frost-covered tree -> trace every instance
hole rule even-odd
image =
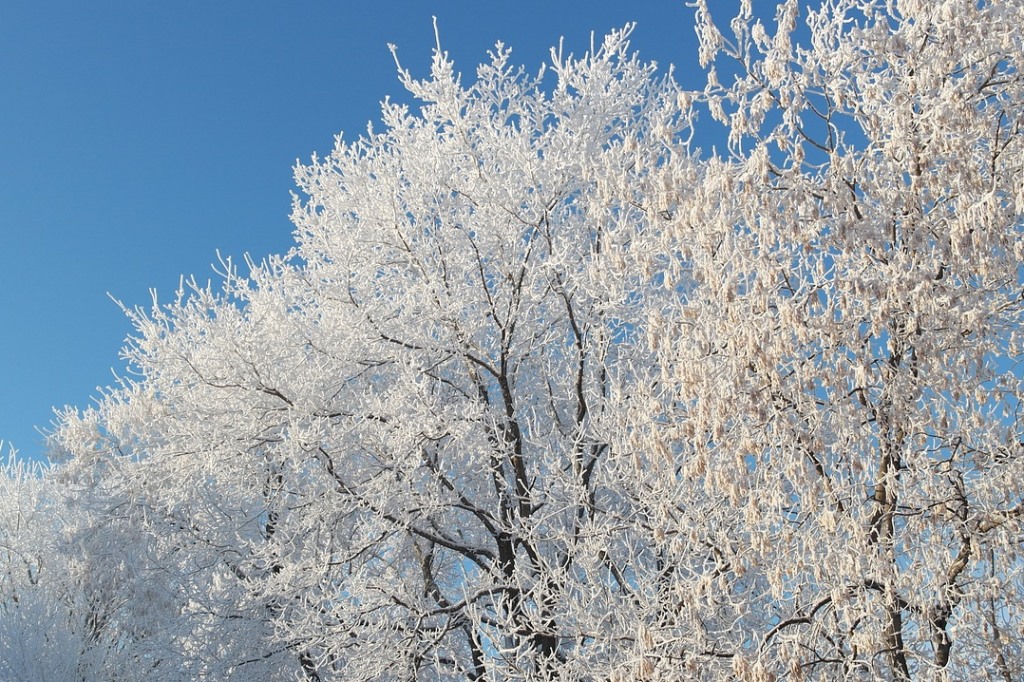
[[[74,679],[77,665],[76,657],[67,655],[67,651],[82,651],[82,633],[76,631],[72,610],[61,593],[63,568],[55,557],[54,544],[59,535],[44,492],[45,484],[28,465],[15,461],[13,451],[0,476],[0,605],[0,677],[16,680]]]
[[[46,476],[47,471],[39,465],[17,460],[12,449],[0,471],[0,679],[22,682],[42,682],[53,680],[125,679],[119,672],[127,655],[119,629],[107,627],[105,615],[113,612],[115,601],[105,599],[100,602],[89,599],[95,594],[86,575],[79,571],[75,551],[69,551],[69,538],[80,526],[80,518],[66,506],[67,498],[58,480]]]
[[[436,53],[430,80],[418,81],[402,71],[403,83],[425,105],[416,115],[398,104],[384,107],[385,131],[337,148],[328,160],[298,169],[299,185],[309,199],[295,207],[298,247],[288,259],[276,259],[243,278],[228,266],[223,294],[200,290],[136,319],[140,334],[127,353],[142,378],[110,394],[98,409],[66,418],[59,437],[76,459],[68,466],[123,494],[169,549],[180,545],[230,598],[202,615],[221,619],[216,640],[221,648],[236,640],[261,651],[288,650],[292,665],[311,679],[520,678],[565,673],[582,676],[630,656],[637,615],[627,604],[639,578],[623,572],[632,554],[631,503],[620,492],[637,474],[633,463],[623,472],[616,458],[637,410],[629,402],[636,383],[651,381],[653,357],[639,327],[649,307],[671,306],[675,297],[635,264],[650,225],[647,197],[666,193],[650,183],[659,166],[691,164],[681,139],[688,119],[674,83],[627,54],[626,31],[583,59],[554,56],[552,89],[508,66],[509,52],[500,46],[465,89],[443,52]],[[273,638],[236,634],[242,610],[273,626]],[[240,652],[226,672],[249,675]]]
[[[646,448],[664,442],[687,497],[668,499],[662,509],[683,604],[679,613],[692,627],[683,637],[723,654],[722,665],[741,678],[886,679],[1020,679],[1024,591],[1020,550],[1024,457],[1021,411],[1021,323],[1024,310],[1022,142],[1022,4],[1015,2],[831,2],[808,15],[805,45],[795,47],[798,4],[790,1],[778,8],[778,31],[769,36],[747,7],[724,34],[713,25],[705,2],[697,3],[702,62],[710,71],[702,99],[729,131],[729,157],[710,161],[696,184],[679,178],[675,217],[659,252],[676,256],[666,281],[680,292],[679,304],[663,311],[648,326],[667,376],[651,394],[672,404],[663,415],[666,427]],[[658,627],[664,656],[677,649],[681,630],[675,623]],[[736,76],[716,77],[716,67]]]
[[[382,127],[297,170],[296,248],[242,273],[227,261],[221,289],[190,287],[170,304],[131,313],[139,331],[125,352],[135,374],[83,413],[66,412],[56,434],[62,484],[90,520],[81,552],[96,595],[116,584],[115,650],[135,657],[140,679],[535,680],[1018,679],[1024,637],[1024,581],[1020,556],[1024,452],[1019,411],[1022,301],[1021,6],[1014,2],[883,2],[832,0],[800,22],[797,2],[782,4],[770,33],[744,3],[724,34],[698,1],[697,24],[708,88],[692,94],[629,53],[626,29],[580,59],[558,53],[535,77],[515,68],[500,44],[468,85],[439,46],[428,79],[398,70],[418,109],[386,102]],[[728,150],[706,155],[692,144],[696,112],[707,113],[728,128]]]

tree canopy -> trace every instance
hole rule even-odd
[[[15,465],[0,501],[0,657],[13,679],[598,680],[1012,680],[1024,677],[1024,426],[1021,415],[1024,222],[1022,5],[1015,1],[830,0],[811,10],[788,0],[768,28],[745,1],[727,25],[699,0],[694,5],[707,87],[691,92],[631,52],[628,26],[580,58],[558,52],[536,73],[514,67],[504,45],[466,79],[438,45],[428,78],[398,72],[416,106],[385,102],[382,127],[296,168],[295,245],[290,253],[239,268],[226,260],[218,287],[185,286],[173,302],[129,312],[138,330],[124,351],[132,372],[88,409],[65,411],[52,438],[55,465],[38,478]],[[697,146],[716,124],[728,134],[721,152]]]

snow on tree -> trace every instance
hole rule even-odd
[[[467,85],[439,46],[428,79],[398,71],[420,108],[385,103],[382,128],[296,169],[295,249],[241,273],[226,261],[222,290],[192,286],[170,304],[131,313],[138,331],[125,353],[136,374],[83,413],[66,412],[54,439],[66,459],[56,471],[94,530],[78,550],[94,585],[119,584],[121,605],[160,599],[160,609],[122,608],[109,622],[119,656],[132,656],[141,679],[535,680],[1018,679],[1023,652],[1021,355],[1022,259],[1022,8],[1017,2],[883,2],[832,0],[813,12],[783,3],[771,34],[744,3],[724,34],[701,0],[695,4],[707,89],[691,94],[629,53],[627,27],[580,59],[558,53],[536,77],[514,68],[501,44]],[[698,109],[727,126],[728,151],[708,155],[692,144]]]
[[[1020,338],[1022,307],[1021,44],[1019,3],[831,3],[808,16],[809,48],[790,48],[798,4],[790,1],[778,9],[779,31],[770,38],[746,10],[726,39],[713,28],[705,3],[697,3],[703,60],[712,74],[703,95],[715,117],[729,126],[731,156],[711,161],[700,183],[681,194],[667,248],[678,254],[681,301],[650,326],[674,405],[665,418],[679,478],[698,488],[687,505],[666,504],[667,531],[683,527],[691,535],[674,554],[676,564],[692,564],[701,543],[714,548],[715,564],[682,580],[686,614],[709,625],[708,642],[731,655],[734,670],[773,676],[886,679],[1015,679],[1021,677],[1022,565],[1019,557],[1022,471]],[[730,87],[719,84],[713,67],[728,59],[739,74]]]
[[[80,525],[66,505],[64,492],[56,479],[46,477],[42,466],[17,460],[12,449],[0,473],[0,679],[27,682],[55,680],[100,679],[120,680],[124,677],[109,673],[117,668],[122,652],[110,636],[111,630],[104,626],[104,614],[111,612],[116,602],[109,599],[90,601],[94,593],[66,550],[67,535]]]

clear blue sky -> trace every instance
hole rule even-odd
[[[211,269],[217,251],[237,258],[248,252],[256,259],[289,249],[292,240],[289,216],[293,163],[329,151],[338,132],[353,140],[377,114],[383,96],[401,93],[387,43],[397,44],[403,65],[418,75],[426,74],[434,41],[431,16],[438,16],[442,43],[467,75],[499,38],[512,47],[514,60],[534,70],[563,35],[567,49],[581,54],[591,37],[636,20],[633,48],[664,67],[675,62],[680,80],[699,88],[692,11],[680,0],[520,0],[505,2],[462,0],[175,1],[158,3],[135,0],[5,0],[0,10],[0,401],[0,437],[28,457],[40,457],[44,449],[36,427],[49,428],[55,406],[84,405],[124,367],[118,354],[131,328],[107,292],[130,306],[149,304],[151,287],[170,300],[182,274],[215,279]]]

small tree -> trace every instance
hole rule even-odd
[[[65,548],[66,535],[79,525],[66,506],[64,492],[57,481],[46,476],[47,471],[42,466],[17,460],[12,449],[0,471],[0,678],[22,682],[44,682],[48,680],[125,679],[115,673],[121,652],[111,638],[109,629],[102,627],[99,613],[88,600],[89,590],[83,588],[82,577]]]
[[[771,36],[743,5],[726,41],[700,1],[696,13],[709,87],[691,94],[628,54],[627,28],[581,59],[552,54],[551,81],[513,69],[502,45],[467,87],[439,47],[428,80],[399,74],[421,109],[386,103],[383,128],[297,170],[296,249],[242,274],[226,262],[223,292],[194,287],[171,305],[131,313],[139,330],[126,355],[138,374],[83,414],[65,413],[55,441],[71,456],[61,474],[147,550],[137,570],[159,575],[174,608],[148,635],[149,679],[206,676],[366,680],[661,679],[1015,679],[1022,640],[1020,380],[1021,248],[1021,7],[1010,3],[881,3],[838,0],[809,15],[807,33],[796,32],[798,4],[782,4]],[[729,154],[704,156],[689,144],[694,112],[703,106],[729,129]],[[715,71],[732,57],[728,88]]]

